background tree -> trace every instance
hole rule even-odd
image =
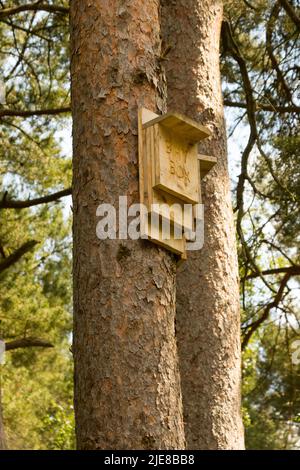
[[[2,398],[7,439],[9,448],[55,448],[72,447],[73,432],[72,391],[72,367],[69,350],[71,288],[68,279],[70,271],[70,228],[66,208],[52,202],[69,193],[71,165],[69,155],[62,151],[58,131],[64,128],[66,121],[64,113],[68,110],[68,23],[65,6],[58,13],[50,4],[40,10],[40,2],[28,5],[23,2],[2,1],[0,13],[0,51],[1,81],[4,85],[6,102],[0,104],[0,182],[1,186],[0,209],[1,224],[0,229],[0,335],[7,345],[6,362],[1,368]]]
[[[290,423],[297,421],[298,407],[297,401],[299,365],[292,363],[293,343],[299,336],[299,309],[296,304],[299,293],[299,181],[300,171],[298,126],[300,110],[297,95],[299,88],[299,1],[256,1],[226,1],[226,14],[222,32],[222,66],[224,89],[224,103],[230,108],[231,135],[240,142],[241,156],[236,171],[240,174],[234,189],[235,207],[239,245],[243,316],[242,333],[242,345],[245,352],[245,404],[251,419],[246,430],[247,446],[251,448],[287,448],[293,445],[294,428],[299,425]],[[263,419],[269,423],[270,432],[261,432]],[[248,133],[247,145],[243,146],[242,141]],[[280,401],[274,398],[280,392]]]

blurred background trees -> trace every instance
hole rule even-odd
[[[28,2],[0,1],[0,50],[1,78],[6,103],[0,104],[0,192],[0,338],[6,342],[5,364],[0,367],[6,440],[9,448],[39,448],[60,449],[73,447],[72,368],[70,348],[71,320],[71,291],[70,272],[71,268],[70,201],[66,203],[60,202],[60,197],[70,193],[71,173],[71,154],[62,145],[61,138],[68,124],[69,96],[68,18],[66,11],[52,12],[40,11],[40,2],[34,2],[33,9],[19,13],[16,7],[23,6]]]
[[[16,1],[0,1],[0,78],[5,87],[5,103],[0,104],[0,337],[7,344],[6,363],[0,366],[3,412],[7,440],[9,448],[62,449],[73,448],[71,325],[71,270],[70,199],[62,197],[70,195],[71,173],[71,157],[69,145],[69,62],[68,1],[59,0],[43,2]],[[300,272],[299,243],[300,216],[299,99],[299,51],[300,5],[298,0],[228,0],[224,2],[225,9],[221,41],[222,47],[221,64],[228,130],[230,162],[240,264],[241,285],[244,407],[247,448],[266,449],[283,449],[299,447],[300,404],[299,399],[300,372],[299,335],[299,276]]]
[[[233,199],[235,209],[239,250],[241,285],[241,300],[243,313],[242,336],[242,346],[244,353],[244,397],[247,446],[251,448],[283,449],[299,445],[299,363],[295,349],[299,338],[299,276],[300,272],[299,241],[300,160],[299,155],[299,33],[300,5],[298,1],[244,1],[226,1],[222,35],[222,64],[224,96],[229,126],[229,149],[232,142],[237,142],[240,152],[233,157],[237,178],[233,178]]]

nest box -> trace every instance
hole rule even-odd
[[[185,246],[186,242],[184,235],[179,240],[174,234],[172,229],[166,236],[162,222],[163,218],[170,222],[171,228],[178,227],[183,231],[193,231],[194,215],[193,206],[201,202],[201,188],[200,179],[205,176],[216,162],[216,158],[202,155],[198,155],[198,143],[211,135],[207,128],[188,118],[176,113],[170,113],[160,116],[144,108],[140,108],[138,117],[140,202],[147,207],[147,213],[141,219],[141,230],[143,238],[147,238],[178,254],[183,259],[187,258]],[[158,217],[151,217],[154,213]],[[185,211],[182,210],[185,204]]]

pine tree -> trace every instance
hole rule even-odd
[[[168,109],[185,113],[210,129],[212,137],[201,145],[201,153],[217,157],[217,164],[201,183],[204,208],[204,246],[200,251],[190,252],[186,263],[179,271],[177,277],[177,329],[186,434],[189,449],[243,449],[243,429],[240,412],[240,319],[238,269],[227,160],[226,133],[224,120],[219,67],[219,41],[222,18],[222,1],[179,0],[175,2],[163,1],[163,35],[165,44],[171,47],[166,61],[168,96]]]
[[[118,207],[119,196],[128,195],[128,205],[139,202],[138,180],[137,129],[138,108],[142,106],[161,112],[165,111],[166,94],[160,61],[159,10],[157,0],[137,1],[124,4],[118,1],[106,2],[100,1],[74,0],[71,5],[71,61],[73,128],[74,309],[75,408],[77,444],[79,449],[180,449],[184,447],[184,435],[182,415],[182,406],[174,325],[176,260],[174,255],[144,240],[98,240],[96,234],[96,209],[100,203],[110,203]]]

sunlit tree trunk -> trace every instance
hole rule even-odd
[[[77,443],[79,449],[172,449],[184,447],[182,408],[174,325],[176,260],[173,255],[145,241],[98,240],[96,236],[96,207],[102,203],[110,203],[117,207],[119,195],[128,195],[128,204],[139,201],[138,183],[137,116],[138,107],[143,105],[157,112],[164,111],[166,95],[160,60],[159,12],[157,0],[135,0],[130,2],[97,0],[71,0],[71,62],[74,164],[73,195],[74,229],[74,319],[75,405]]]
[[[201,153],[216,156],[218,160],[216,167],[204,180],[202,188],[205,211],[205,243],[202,250],[188,253],[188,260],[177,275],[177,327],[186,435],[188,447],[194,449],[243,449],[243,430],[240,411],[240,323],[238,269],[227,163],[226,139],[221,92],[219,66],[219,40],[222,17],[222,2],[205,0],[181,0],[171,1],[163,0],[162,27],[165,51],[170,51],[166,57],[168,96],[168,111],[175,110],[184,113],[210,128],[213,136],[201,146]]]

